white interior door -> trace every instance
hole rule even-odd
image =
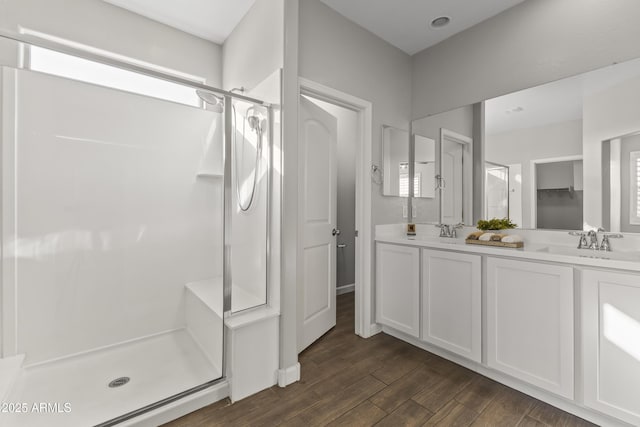
[[[457,142],[447,140],[443,140],[441,145],[442,149],[441,158],[441,175],[444,180],[445,186],[441,194],[441,223],[449,224],[453,224],[462,222],[463,204],[463,145]]]
[[[337,223],[337,119],[301,95],[300,100],[300,146],[303,171],[302,220],[303,259],[304,265],[303,285],[298,300],[299,326],[298,331],[298,351],[302,351],[336,324],[336,240],[335,236]]]

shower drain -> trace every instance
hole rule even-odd
[[[108,384],[108,387],[113,388],[121,387],[122,386],[126,384],[130,381],[130,378],[128,377],[121,377],[116,379],[115,379]]]

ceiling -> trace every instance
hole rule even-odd
[[[520,3],[525,0],[365,0],[320,0],[324,3],[342,15],[407,53],[412,55],[438,43],[451,36],[475,25]],[[429,24],[433,19],[442,16],[446,16],[452,19],[447,26],[439,28],[432,28]]]
[[[191,34],[218,44],[222,44],[256,0],[119,0],[103,0],[106,2]]]
[[[510,131],[537,127],[574,120],[581,120],[583,115],[583,99],[588,96],[640,75],[640,59],[610,66],[590,72],[492,99],[485,102],[485,133],[489,135]]]
[[[524,0],[375,0],[320,0],[347,18],[377,35],[391,44],[412,55],[520,3]],[[106,2],[167,25],[218,44],[222,44],[256,0],[103,0]],[[440,28],[432,28],[429,24],[433,19],[441,16],[451,17],[451,21],[447,26]]]

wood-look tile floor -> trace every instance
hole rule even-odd
[[[301,381],[285,388],[273,387],[241,401],[232,404],[226,399],[169,423],[166,427],[241,426],[413,426],[594,426],[588,422],[491,380],[453,363],[385,334],[379,334],[369,339],[362,339],[354,334],[354,293],[338,296],[337,326],[300,354]]]

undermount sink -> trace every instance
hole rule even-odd
[[[609,252],[605,251],[599,251],[587,249],[582,249],[560,246],[548,246],[535,250],[538,252],[544,252],[553,254],[582,257],[584,258],[617,260],[628,261],[640,261],[640,252],[619,252],[613,251]]]
[[[459,239],[453,238],[440,237],[432,236],[420,236],[422,237],[417,237],[416,241],[417,240],[426,241],[449,244],[460,244],[464,243],[464,241]]]

